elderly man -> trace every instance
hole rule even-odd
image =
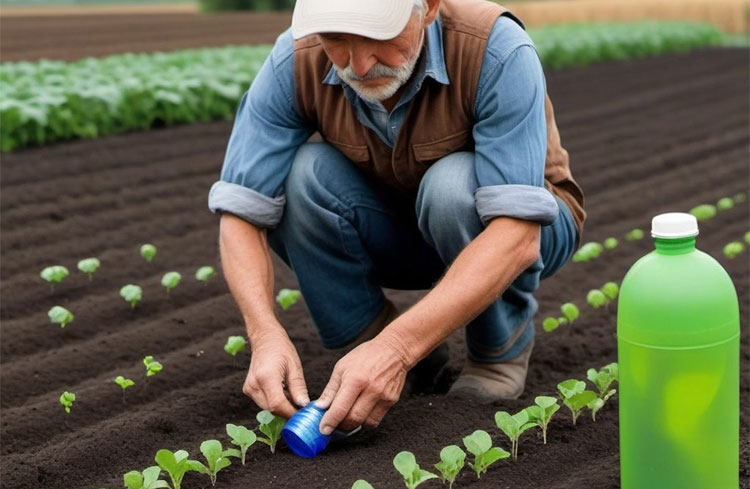
[[[283,32],[240,104],[220,177],[209,193],[209,209],[220,214],[220,250],[225,277],[245,320],[253,354],[243,391],[259,405],[287,418],[309,400],[298,353],[274,313],[272,267],[268,245],[294,271],[319,336],[326,347],[351,349],[338,362],[317,404],[327,410],[320,431],[377,426],[403,391],[408,372],[439,347],[456,330],[464,326],[468,358],[449,395],[485,403],[521,395],[534,342],[533,317],[538,307],[533,295],[541,280],[562,267],[579,244],[584,220],[583,194],[570,173],[567,153],[561,146],[538,55],[520,20],[498,5],[484,0],[297,0],[290,31]],[[431,289],[421,300],[400,314],[380,288]],[[307,142],[316,130],[324,142]],[[446,361],[444,356],[426,365],[434,367]]]

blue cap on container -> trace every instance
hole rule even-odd
[[[319,430],[319,426],[325,410],[315,405],[313,401],[306,405],[306,406],[295,413],[285,424],[281,433],[286,443],[293,452],[301,457],[310,458],[314,457],[319,453],[326,448],[330,441],[346,437],[358,431],[361,426],[352,431],[347,433],[340,430],[336,430],[330,435],[324,435]]]

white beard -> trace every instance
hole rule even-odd
[[[360,97],[370,102],[381,102],[393,96],[401,86],[405,84],[411,76],[421,53],[424,37],[424,29],[420,41],[420,46],[413,58],[408,60],[404,65],[395,68],[389,67],[378,62],[370,69],[364,77],[357,76],[353,71],[350,64],[344,68],[334,64],[334,67],[340,79],[350,86]],[[360,81],[379,77],[384,76],[391,77],[391,81],[389,81],[385,84],[375,88],[371,88],[363,86]]]

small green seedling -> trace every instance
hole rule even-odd
[[[258,441],[268,444],[272,453],[275,453],[275,447],[281,435],[281,431],[286,421],[284,418],[276,416],[267,410],[262,410],[256,415],[256,419],[259,423],[259,429],[267,437],[257,437],[257,441]]]
[[[561,311],[569,323],[571,324],[578,318],[580,314],[579,310],[575,304],[571,302],[568,302],[561,305]]]
[[[66,267],[59,265],[47,267],[40,272],[40,277],[49,283],[50,283],[51,290],[54,290],[54,284],[59,283],[65,278],[69,275],[68,269]]]
[[[728,197],[723,197],[725,198],[722,198],[717,202],[716,207],[720,210],[726,210],[730,209],[734,207],[734,201],[733,199]]]
[[[161,280],[161,284],[166,288],[167,294],[169,294],[170,290],[176,287],[180,282],[181,278],[181,274],[175,271],[171,271],[164,274]]]
[[[619,286],[614,282],[607,282],[600,289],[605,296],[610,300],[616,299],[619,293]]]
[[[393,458],[393,464],[396,469],[403,477],[405,484],[408,489],[413,489],[423,482],[430,479],[439,477],[437,475],[420,468],[412,452],[406,451],[401,451]]]
[[[100,266],[100,261],[94,257],[84,259],[80,260],[77,264],[77,268],[82,272],[87,274],[89,281],[91,281],[94,273],[97,271]]]
[[[597,398],[589,402],[587,406],[592,412],[592,418],[594,422],[596,414],[604,405],[609,398],[616,393],[616,390],[609,388],[612,383],[618,380],[618,363],[611,363],[601,368],[599,372],[592,368],[588,369],[587,374],[587,378],[597,387],[599,394]]]
[[[120,288],[120,296],[124,299],[131,304],[131,308],[135,308],[136,304],[142,299],[142,289],[140,286],[129,284]]]
[[[122,376],[118,376],[113,379],[113,382],[120,386],[123,392],[129,387],[134,385],[135,383],[133,380],[125,378]]]
[[[123,476],[125,486],[129,489],[150,489],[169,488],[168,482],[159,479],[161,469],[157,466],[153,466],[146,469],[142,472],[136,471],[130,471]]]
[[[604,240],[603,244],[605,249],[610,250],[614,249],[616,248],[618,244],[618,240],[617,239],[613,237],[609,237]]]
[[[253,445],[256,442],[257,438],[256,434],[252,431],[241,425],[227,424],[226,427],[226,432],[231,439],[231,443],[240,447],[242,465],[245,465],[246,453],[249,447]]]
[[[439,470],[442,476],[443,482],[449,481],[449,489],[451,489],[454,482],[457,476],[465,465],[466,454],[461,448],[456,445],[448,445],[441,450],[440,455],[441,461],[435,464],[435,468]]]
[[[552,317],[546,317],[543,322],[542,326],[545,332],[551,332],[555,330],[560,326],[560,322],[556,318]]]
[[[601,290],[593,289],[588,292],[587,296],[587,300],[588,304],[595,308],[598,308],[607,304],[609,300],[605,294]]]
[[[546,443],[546,434],[548,425],[552,417],[560,408],[557,398],[546,396],[536,396],[535,401],[536,405],[526,408],[526,411],[529,415],[529,419],[537,424],[542,429],[544,445]]]
[[[738,241],[733,241],[724,246],[723,250],[723,254],[729,258],[732,259],[743,252],[745,247],[742,242]]]
[[[143,363],[146,369],[146,375],[149,377],[154,375],[159,372],[163,370],[163,365],[159,362],[155,361],[153,356],[150,355],[143,358]]]
[[[573,258],[574,262],[588,261],[592,259],[596,258],[600,255],[604,248],[600,243],[596,242],[588,242],[583,245],[574,253]]]
[[[598,397],[593,391],[585,390],[586,385],[584,381],[580,381],[576,379],[569,379],[558,384],[558,390],[564,403],[569,409],[571,413],[574,427],[583,408],[587,406],[590,402]]]
[[[707,220],[713,218],[716,214],[716,207],[712,205],[708,204],[703,204],[695,207],[688,212],[695,216],[698,221],[702,221]]]
[[[210,266],[203,266],[198,268],[195,274],[195,278],[200,281],[206,282],[215,276],[216,274],[214,267]]]
[[[749,231],[745,233],[744,238],[745,242],[749,245],[750,245],[750,231]]]
[[[185,474],[189,471],[196,471],[204,474],[204,466],[198,461],[188,459],[189,453],[184,450],[179,450],[175,452],[165,449],[161,449],[156,453],[155,460],[160,468],[166,472],[171,478],[173,489],[180,489],[181,484]]]
[[[476,430],[470,435],[463,438],[463,442],[469,452],[474,455],[474,462],[469,462],[469,466],[476,472],[478,478],[480,478],[481,474],[486,472],[489,466],[498,460],[508,458],[510,453],[498,447],[492,447],[492,441],[490,436],[485,430]]]
[[[634,228],[625,235],[625,239],[628,241],[633,241],[640,240],[644,237],[644,233],[641,229],[637,228]]]
[[[355,481],[351,489],[374,489],[372,485],[370,483],[363,479],[358,479],[360,480]]]
[[[195,466],[197,471],[208,474],[211,480],[212,486],[215,486],[217,473],[232,464],[229,457],[235,457],[239,458],[241,455],[238,449],[229,449],[223,450],[221,443],[217,440],[206,440],[200,446],[200,450],[209,465],[205,465],[200,462],[196,462]]]
[[[732,199],[733,199],[734,203],[741,203],[745,201],[746,199],[746,195],[744,192],[740,192],[740,193],[735,194]]]
[[[245,350],[246,344],[246,339],[242,336],[229,336],[225,345],[224,349],[229,355],[236,356],[240,352]]]
[[[513,459],[517,459],[517,454],[519,439],[521,434],[538,425],[535,421],[530,419],[529,412],[524,409],[512,416],[508,412],[502,411],[495,412],[495,420],[496,424],[510,440],[512,445],[511,452]]]
[[[73,321],[74,315],[70,311],[65,308],[61,306],[53,306],[48,312],[48,316],[50,320],[54,324],[59,324],[62,329],[68,324]]]
[[[140,253],[143,258],[149,263],[153,260],[157,252],[157,248],[151,244],[143,244],[140,248]]]
[[[65,412],[69,414],[74,402],[76,398],[75,394],[67,391],[64,391],[61,395],[59,400],[61,405],[65,408]]]
[[[557,320],[560,326],[563,326],[568,324],[569,322],[567,318],[565,317],[558,317]]]
[[[285,289],[281,289],[278,294],[276,298],[277,301],[284,310],[288,309],[290,307],[296,303],[301,297],[301,293],[299,290]]]

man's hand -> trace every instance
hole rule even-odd
[[[379,424],[391,406],[397,402],[404,386],[408,367],[403,354],[398,346],[381,337],[377,337],[360,345],[344,356],[336,363],[330,380],[322,394],[315,404],[324,409],[328,408],[321,421],[320,430],[322,434],[329,434],[337,427],[348,431],[362,425],[368,428],[374,428]]]
[[[274,414],[288,419],[298,410],[291,402],[301,407],[309,403],[309,397],[299,357],[295,348],[288,336],[284,332],[268,333],[251,341],[252,349],[251,361],[246,379],[242,391],[263,409],[267,409]],[[284,390],[286,385],[288,393]]]

